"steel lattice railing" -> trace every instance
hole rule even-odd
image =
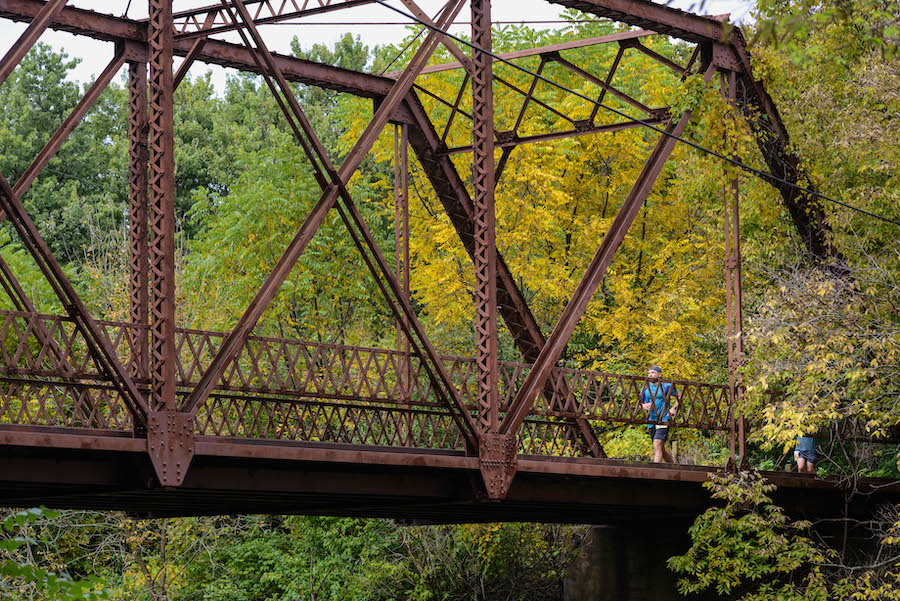
[[[252,336],[221,377],[210,397],[197,410],[196,433],[200,435],[445,449],[464,449],[463,440],[448,408],[441,403],[419,357],[391,350]],[[81,335],[70,318],[0,310],[0,423],[129,431],[135,426],[125,402],[91,357]],[[578,455],[573,419],[584,418],[600,431],[624,424],[647,424],[646,415],[638,402],[647,380],[635,376],[556,368],[545,391],[536,400],[520,431],[519,451],[527,454]],[[729,399],[727,386],[689,381],[673,381],[681,395],[680,408],[672,423],[677,427],[716,431],[729,430]],[[226,336],[218,332],[178,329],[176,333],[176,383],[179,399],[183,399],[211,363]],[[443,357],[447,372],[473,416],[478,412],[474,358]],[[127,365],[146,330],[131,323],[97,322],[122,363]],[[503,415],[529,373],[529,364],[500,362],[499,393]],[[150,383],[146,378],[135,381],[145,394]]]

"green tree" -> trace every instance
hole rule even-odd
[[[37,547],[41,547],[44,542],[33,537],[33,524],[43,517],[54,518],[60,514],[41,508],[33,508],[27,510],[8,513],[0,523],[0,599],[12,599],[17,601],[36,600],[77,601],[98,601],[109,598],[99,579],[93,578],[74,580],[67,574],[54,572],[41,562]]]
[[[713,499],[724,502],[724,506],[710,508],[699,517],[690,529],[692,545],[686,554],[669,558],[669,568],[683,576],[678,583],[678,591],[683,595],[714,591],[721,598],[732,598],[744,601],[760,601],[774,599],[785,601],[825,601],[830,598],[827,581],[821,567],[833,554],[820,547],[807,536],[809,522],[792,522],[768,495],[776,488],[753,472],[742,472],[736,475],[714,476],[703,486],[711,491]]]
[[[127,139],[124,135],[126,105],[122,89],[115,84],[111,84],[29,189],[23,200],[26,208],[57,257],[64,262],[80,258],[84,248],[90,245],[92,231],[121,229],[123,214]],[[26,56],[0,89],[0,168],[12,184],[21,175],[80,99],[87,88],[67,79],[78,61],[39,42]]]

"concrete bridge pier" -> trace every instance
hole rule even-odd
[[[668,557],[686,552],[690,542],[687,533],[689,525],[679,521],[675,524],[641,523],[610,526],[595,526],[591,528],[582,552],[570,569],[565,578],[563,600],[568,601],[674,601],[681,599],[676,592],[676,576],[665,567]]]

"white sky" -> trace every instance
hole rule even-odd
[[[271,51],[289,54],[291,39],[296,35],[305,49],[316,43],[331,46],[348,31],[359,36],[368,47],[390,43],[399,43],[407,33],[403,25],[366,25],[360,23],[387,22],[400,22],[404,20],[402,16],[378,4],[372,4],[306,18],[301,23],[288,25],[274,24],[260,27]],[[66,33],[47,30],[40,40],[65,51],[73,58],[80,58],[82,62],[71,77],[81,82],[90,81],[104,68],[113,55],[113,45]],[[492,15],[494,21],[522,21],[557,20],[563,9],[542,0],[493,0]],[[675,7],[707,14],[732,13],[731,22],[739,22],[745,18],[752,4],[752,0],[675,0],[671,5]],[[147,1],[141,0],[124,0],[70,0],[66,5],[122,16],[127,8],[130,19],[147,18]],[[5,53],[26,28],[27,24],[0,20],[0,52]],[[197,64],[191,70],[191,77],[211,70],[217,88],[222,89],[227,71],[219,67]],[[209,0],[174,0],[174,11],[217,3]],[[432,17],[447,0],[419,0],[418,5]],[[457,17],[457,21],[468,22],[470,9],[466,5]],[[458,25],[451,28],[451,33],[466,33],[469,29],[469,25]],[[532,24],[532,28],[539,29],[561,27],[553,24]],[[399,0],[391,0],[391,4],[408,12]],[[240,43],[236,35],[232,34],[224,39]],[[353,24],[347,25],[330,25],[337,22]]]

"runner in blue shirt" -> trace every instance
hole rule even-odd
[[[674,456],[664,447],[668,435],[670,418],[676,414],[680,394],[671,382],[661,382],[662,369],[655,365],[648,368],[647,383],[641,394],[642,408],[648,412],[648,431],[653,443],[654,453],[653,462],[660,463],[664,461],[674,464]],[[665,408],[668,401],[669,407],[667,412]]]

